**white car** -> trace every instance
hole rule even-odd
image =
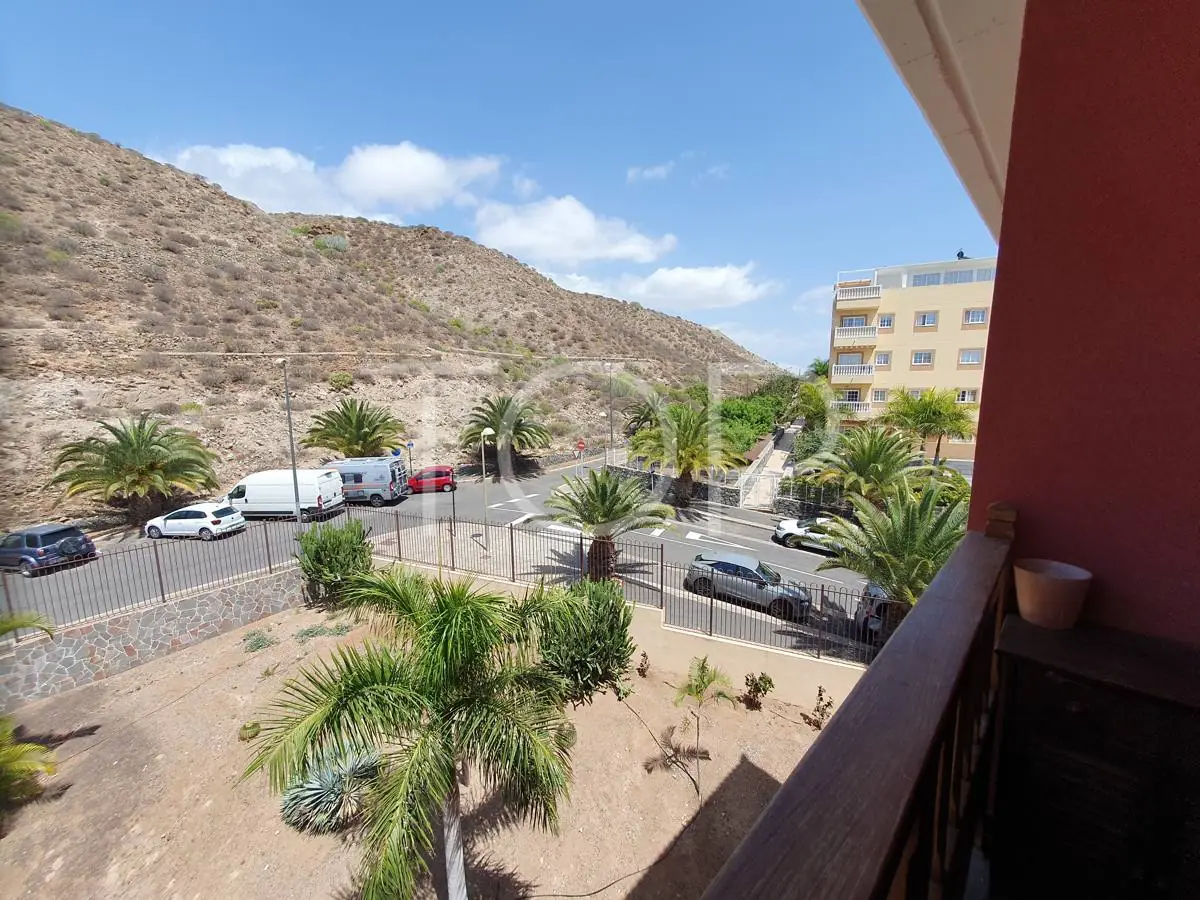
[[[823,527],[833,521],[829,516],[805,519],[785,519],[779,522],[773,534],[773,540],[794,549],[808,548],[824,552],[832,552],[837,549],[831,542],[830,538],[823,533]]]
[[[240,513],[223,501],[197,503],[150,520],[144,526],[145,536],[154,539],[165,537],[198,537],[202,540],[209,541],[221,536],[241,531],[246,527],[246,520]]]

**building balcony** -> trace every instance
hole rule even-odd
[[[881,297],[881,287],[875,283],[865,285],[858,285],[838,286],[835,291],[835,308],[840,309],[872,307],[877,306]]]
[[[879,411],[880,404],[878,405],[871,402],[840,400],[835,402],[835,407],[843,413],[857,419],[863,419],[868,418]]]
[[[878,330],[877,326],[871,325],[869,326],[856,326],[838,327],[834,329],[834,346],[838,347],[853,346],[873,346],[876,342]]]
[[[860,383],[872,379],[875,367],[871,364],[861,364],[857,365],[831,365],[831,383],[838,384]]]

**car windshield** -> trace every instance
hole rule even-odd
[[[236,511],[231,507],[225,506],[227,507],[222,507],[216,510],[212,513],[213,516],[219,518],[235,515]]]
[[[757,568],[758,574],[771,584],[779,584],[782,579],[780,574],[765,564],[760,562]]]
[[[81,532],[75,528],[65,528],[43,533],[40,537],[39,541],[41,546],[48,546],[59,542],[68,538],[77,538],[82,536]]]

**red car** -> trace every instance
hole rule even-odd
[[[439,491],[448,492],[456,490],[457,485],[453,467],[449,466],[429,466],[419,470],[409,478],[408,483],[410,490],[414,493],[429,491]]]

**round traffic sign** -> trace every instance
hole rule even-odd
[[[415,445],[414,441],[410,440],[408,440],[406,446],[408,449],[412,449]]]
[[[583,451],[586,446],[584,439],[579,439],[576,445],[576,450]]]

